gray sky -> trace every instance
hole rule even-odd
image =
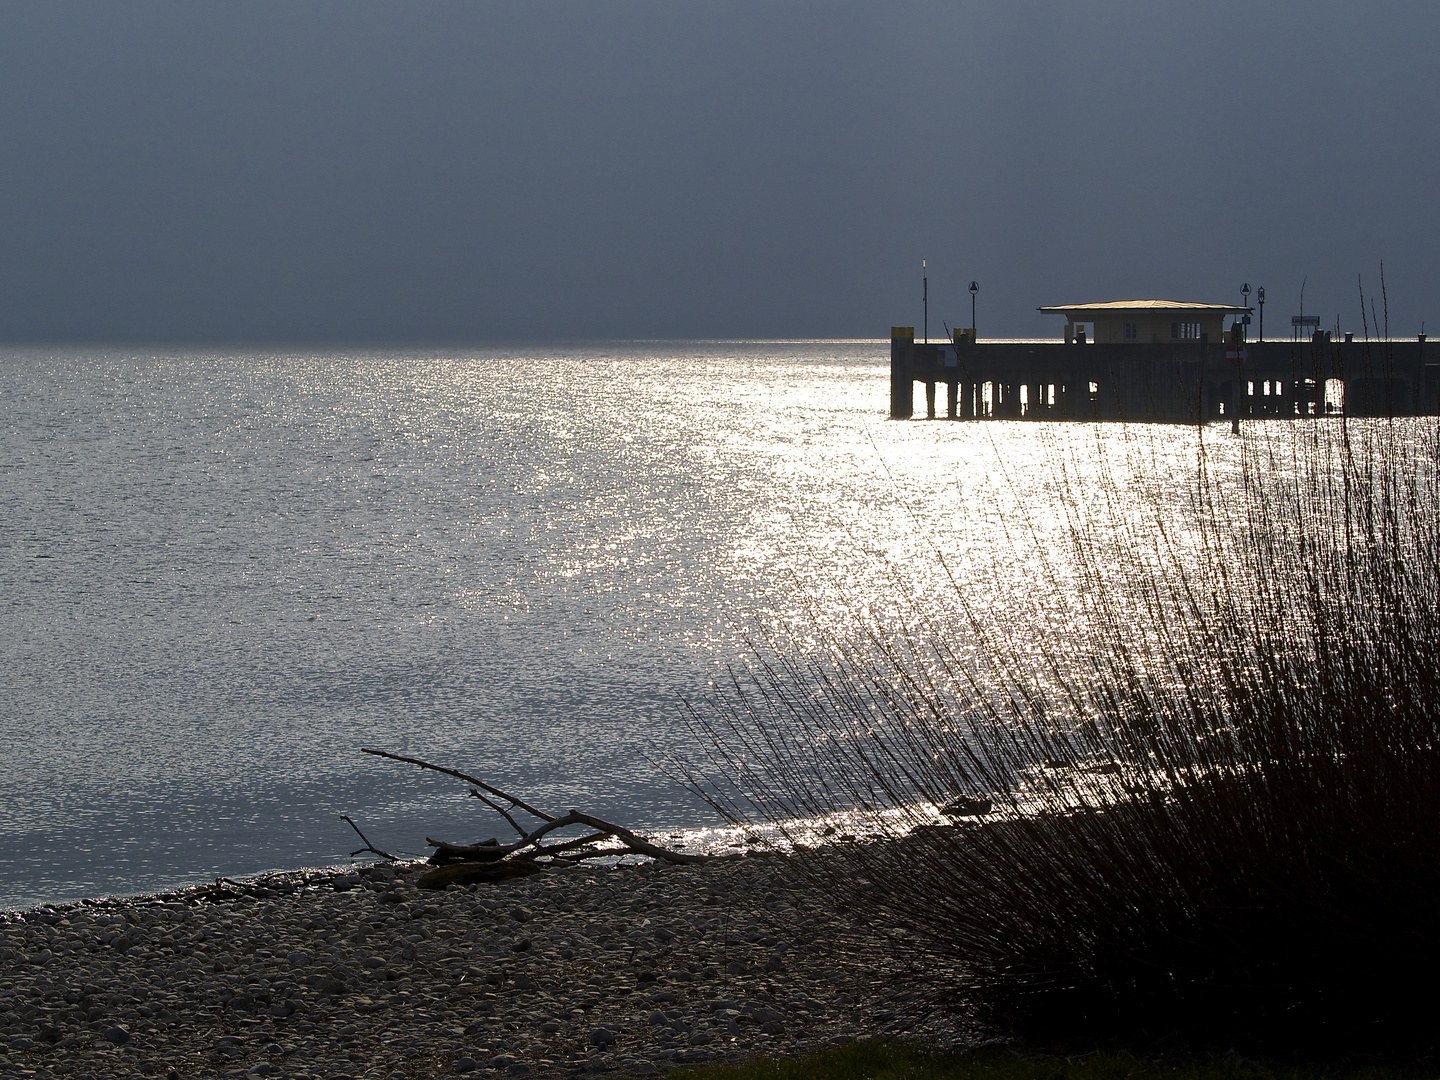
[[[932,326],[969,322],[968,281],[978,278],[980,335],[1060,334],[1059,319],[1036,314],[1036,305],[1147,296],[1238,303],[1241,281],[1267,286],[1267,336],[1287,336],[1304,276],[1306,310],[1359,330],[1358,274],[1376,291],[1383,259],[1393,334],[1440,329],[1440,62],[1440,3],[1007,0],[987,3],[585,2],[89,2],[0,0],[0,339],[454,339],[887,335],[891,323],[920,323],[920,259],[930,259]]]

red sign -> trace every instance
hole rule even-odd
[[[1227,343],[1226,348],[1226,358],[1228,362],[1239,364],[1248,359],[1248,354],[1244,344]]]

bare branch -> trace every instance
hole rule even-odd
[[[614,854],[614,849],[591,849],[576,852],[572,854],[562,854],[554,856],[555,862],[580,862],[584,860]]]
[[[339,816],[347,822],[362,840],[366,846],[351,853],[351,857],[369,851],[391,861],[399,862],[397,857],[374,847],[353,820],[344,814]]]
[[[502,845],[495,841],[489,841],[478,844],[465,845],[455,844],[426,837],[426,843],[437,849],[430,859],[437,862],[462,861],[493,862],[498,861],[516,850],[519,844]]]
[[[704,861],[708,856],[676,852],[654,844],[619,826],[590,815],[572,809],[568,816],[579,822],[608,833],[620,840],[629,848],[637,853],[674,863],[692,863]]]
[[[516,831],[522,838],[526,832],[515,820],[509,812],[477,790],[471,789],[471,796],[479,799],[503,817]]]
[[[536,845],[534,857],[553,856],[560,852],[582,847],[608,838],[609,834],[605,833],[594,833],[574,839],[549,845]]]
[[[463,780],[542,820],[543,824],[527,834],[507,810],[475,789],[469,793],[503,816],[520,835],[515,842],[505,845],[493,840],[480,844],[461,845],[425,838],[435,850],[430,861],[439,864],[464,862],[497,863],[513,855],[528,862],[543,857],[561,857],[558,853],[575,851],[608,838],[618,840],[622,847],[600,849],[580,855],[571,855],[564,858],[593,857],[598,855],[630,853],[674,863],[692,863],[704,861],[708,856],[677,852],[653,843],[618,825],[574,809],[562,817],[545,814],[517,798],[462,772],[418,759],[374,749],[362,748],[365,753],[418,766]],[[597,832],[588,836],[546,845],[540,842],[549,834],[573,825],[588,825]]]
[[[675,852],[651,843],[615,824],[577,810],[571,810],[568,814],[551,820],[512,844],[457,845],[427,838],[427,842],[438,849],[432,858],[439,862],[460,861],[497,861],[530,848],[539,848],[534,858],[553,850],[569,849],[574,842],[568,841],[561,845],[541,846],[539,842],[549,833],[577,824],[586,824],[597,830],[597,835],[585,838],[580,842],[592,842],[606,835],[620,840],[624,847],[614,851],[618,854],[625,850],[674,863],[688,863],[704,861],[707,856]]]
[[[473,776],[419,759],[370,748],[362,748],[362,752],[387,759],[416,765],[424,769],[434,771],[463,780],[501,799],[543,821],[554,821],[554,817],[535,808],[523,801]]]

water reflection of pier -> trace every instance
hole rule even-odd
[[[950,419],[1111,420],[1186,423],[1234,418],[1282,418],[1344,414],[1350,416],[1440,415],[1440,351],[1419,339],[1355,341],[1319,331],[1306,341],[1243,341],[1243,329],[1213,336],[1202,332],[1193,340],[1087,342],[1083,333],[1064,343],[978,342],[959,331],[952,342],[916,343],[913,327],[894,327],[891,334],[891,418],[914,416],[914,383],[924,383],[927,417],[937,416],[937,395],[944,386],[946,414]]]

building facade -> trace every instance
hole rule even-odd
[[[1226,315],[1249,315],[1251,309],[1246,307],[1162,300],[1128,300],[1086,304],[1042,306],[1038,311],[1065,316],[1064,340],[1067,344],[1082,340],[1092,343],[1115,344],[1153,344],[1200,340],[1202,336],[1213,342],[1221,341]]]

